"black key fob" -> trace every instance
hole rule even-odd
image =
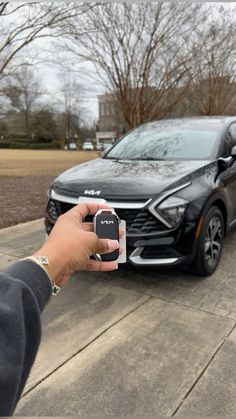
[[[120,220],[116,213],[113,210],[105,209],[104,210],[100,210],[95,214],[94,219],[94,231],[100,239],[101,238],[110,239],[119,241],[119,224]],[[117,249],[109,253],[100,255],[96,255],[96,258],[103,261],[113,261],[119,258],[119,249]]]

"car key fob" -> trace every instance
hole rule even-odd
[[[101,238],[115,240],[119,241],[119,226],[120,220],[116,213],[112,210],[104,209],[97,212],[94,217],[94,231],[100,239]],[[118,259],[119,255],[119,248],[109,253],[100,255],[96,255],[96,258],[103,261],[113,261]]]

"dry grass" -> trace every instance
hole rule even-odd
[[[99,152],[65,151],[58,150],[54,151],[30,150],[0,150],[0,228],[2,228],[24,222],[33,220],[44,216],[47,200],[46,192],[52,180],[63,171],[71,167],[99,156]]]
[[[99,156],[99,152],[94,151],[92,152],[55,150],[4,150],[0,150],[0,176],[56,176],[61,172],[71,167],[95,158]]]

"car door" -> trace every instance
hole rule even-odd
[[[228,213],[228,223],[231,228],[236,221],[236,162],[234,161],[232,165],[223,172],[221,173],[220,178],[221,181],[226,190],[228,198],[228,206],[229,204]],[[224,140],[223,153],[223,157],[230,157],[232,149],[236,144],[236,121],[233,121],[227,128]]]

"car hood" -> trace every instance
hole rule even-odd
[[[168,189],[176,187],[204,174],[216,162],[204,161],[136,161],[114,160],[100,158],[81,164],[66,171],[56,178],[52,186],[56,192],[76,197],[81,196],[93,196],[99,198],[108,198],[137,197],[141,198],[152,197]]]

